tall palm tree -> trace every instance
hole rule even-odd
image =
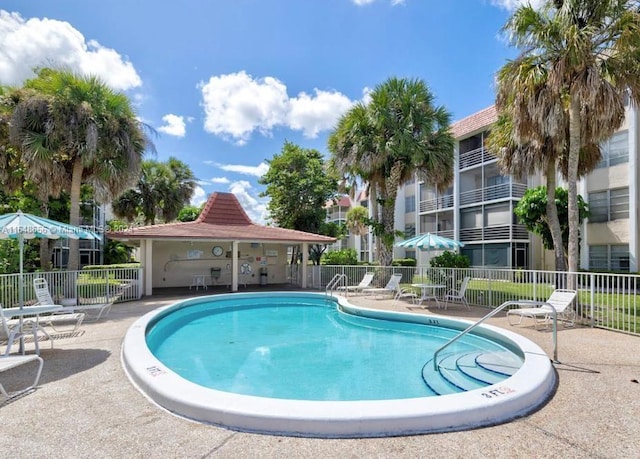
[[[92,185],[99,201],[103,202],[122,192],[135,182],[145,150],[153,147],[127,96],[114,91],[95,76],[79,76],[68,70],[41,69],[34,78],[23,83],[25,91],[17,101],[12,117],[11,136],[14,142],[20,146],[29,168],[37,164],[39,168],[48,168],[62,175],[62,171],[70,177],[69,188],[71,206],[69,222],[73,225],[80,225],[80,190],[83,183]],[[68,270],[78,269],[79,260],[78,240],[70,240]]]
[[[417,173],[419,178],[441,190],[445,189],[453,180],[454,140],[449,129],[450,115],[444,107],[434,105],[434,96],[423,81],[416,79],[402,79],[393,77],[378,86],[371,92],[369,104],[357,104],[340,119],[336,128],[329,138],[329,146],[334,166],[342,173],[369,183],[375,234],[378,238],[380,263],[390,265],[393,254],[392,249],[395,236],[394,208],[399,186],[405,184]]]
[[[519,7],[510,18],[504,28],[510,35],[513,44],[521,49],[520,56],[501,70],[501,86],[499,93],[510,94],[510,114],[514,122],[515,138],[522,142],[531,141],[541,137],[549,140],[555,152],[567,152],[559,157],[561,170],[568,184],[569,192],[568,202],[569,220],[568,270],[576,273],[578,266],[579,215],[577,192],[577,180],[600,156],[599,143],[612,135],[620,126],[624,118],[624,101],[629,93],[636,105],[640,100],[640,14],[637,0],[548,0],[539,10],[527,5]]]
[[[186,164],[172,156],[166,163],[153,160],[146,160],[142,162],[141,172],[135,187],[126,191],[113,201],[112,206],[115,215],[120,218],[124,218],[131,222],[141,214],[145,225],[153,225],[159,217],[165,222],[174,221],[183,207],[189,203],[195,189],[196,181],[194,174]]]

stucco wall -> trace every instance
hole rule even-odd
[[[231,261],[230,242],[153,241],[153,279],[152,284],[154,288],[171,287],[188,287],[192,283],[194,275],[206,275],[206,285],[227,285],[231,283]],[[267,267],[268,283],[286,283],[287,246],[275,244],[261,244],[239,243],[239,250],[240,254],[238,262],[240,266],[249,265],[251,273],[239,274],[239,284],[260,284],[260,268]],[[219,257],[212,255],[213,246],[221,246],[223,250],[223,255]],[[211,268],[220,268],[220,278],[212,280]]]

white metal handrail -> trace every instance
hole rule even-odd
[[[550,306],[553,318],[553,330],[552,334],[553,338],[553,362],[558,363],[557,338],[557,313],[555,308],[552,304],[545,302],[526,300],[516,300],[514,301],[508,301],[503,303],[478,321],[465,329],[434,352],[433,358],[434,370],[437,371],[439,367],[437,357],[439,353],[475,328],[486,320],[492,317],[506,307],[512,305],[519,305],[524,304],[534,306]]]
[[[339,285],[343,281],[345,286],[348,278],[347,278],[346,274],[342,273],[339,273],[334,276],[329,282],[326,287],[325,292],[328,293],[333,290],[336,290]]]

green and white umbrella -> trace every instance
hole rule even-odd
[[[422,251],[426,251],[430,253],[431,250],[447,250],[456,249],[465,245],[463,243],[455,240],[429,233],[424,233],[396,243],[395,246],[400,247],[421,249]]]
[[[457,241],[444,237],[429,233],[425,233],[396,243],[395,246],[409,248],[416,248],[424,250],[443,250],[454,249],[465,246],[462,242]]]
[[[19,304],[22,309],[24,302],[23,285],[24,243],[24,239],[43,238],[56,239],[60,238],[75,239],[102,239],[99,235],[91,231],[86,230],[79,227],[18,211],[19,212],[0,215],[0,239],[17,239],[19,243],[20,263],[19,290]]]

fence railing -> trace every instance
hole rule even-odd
[[[634,275],[584,272],[574,273],[547,271],[480,268],[459,269],[420,267],[340,266],[313,266],[309,271],[307,283],[310,288],[323,290],[328,282],[337,274],[345,274],[347,278],[347,285],[357,285],[366,272],[374,272],[375,276],[371,286],[383,287],[393,273],[402,273],[401,285],[408,288],[413,283],[446,285],[445,291],[457,290],[466,275],[471,278],[466,291],[466,299],[470,304],[488,308],[494,308],[507,301],[521,300],[546,301],[555,288],[574,288],[578,293],[574,307],[578,323],[585,325],[636,334],[640,334],[640,296],[637,292],[640,285],[640,276]]]
[[[23,274],[23,296],[25,305],[35,304],[37,302],[33,285],[33,278],[46,278],[53,300],[64,305],[89,304],[103,303],[115,298],[116,302],[139,300],[142,296],[142,268],[107,268],[92,270],[39,272]],[[4,307],[13,307],[19,305],[20,274],[5,274],[0,276],[0,304]]]

